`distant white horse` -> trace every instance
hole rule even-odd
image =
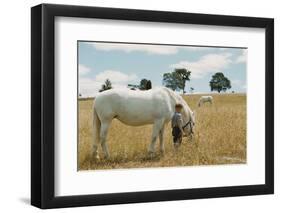
[[[213,97],[211,96],[201,96],[198,103],[199,108],[203,103],[209,102],[211,105],[213,102]]]
[[[98,159],[98,145],[100,143],[106,158],[109,158],[109,154],[106,140],[111,121],[115,118],[121,121],[122,123],[133,126],[139,126],[149,124],[153,124],[151,143],[148,149],[149,153],[154,153],[156,141],[158,136],[160,141],[160,151],[164,153],[164,143],[163,139],[164,129],[166,125],[171,119],[175,110],[175,104],[179,103],[183,105],[182,115],[184,124],[184,130],[187,135],[192,135],[193,131],[193,127],[195,124],[195,118],[194,114],[182,97],[171,90],[164,87],[162,88],[153,89],[145,91],[134,91],[126,89],[113,89],[102,92],[97,95],[94,102],[93,119],[94,129],[93,152],[94,157]]]

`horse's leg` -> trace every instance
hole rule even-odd
[[[164,145],[164,135],[165,123],[159,133],[160,148],[160,151],[163,155],[165,150]]]
[[[100,136],[100,140],[103,151],[106,158],[109,158],[109,153],[106,141],[107,136],[109,127],[110,125],[110,121],[105,121],[107,122],[101,122]]]
[[[161,120],[156,120],[154,123],[152,134],[151,145],[150,143],[149,150],[148,148],[149,153],[153,154],[155,151],[155,147],[156,141],[160,131],[164,124],[164,122],[161,118]]]
[[[100,129],[101,123],[98,116],[95,108],[94,107],[93,120],[93,131],[94,135],[93,140],[93,155],[94,159],[99,159],[98,152],[98,146],[100,142]]]
[[[93,151],[92,155],[93,153],[93,157],[96,161],[97,160],[99,159],[98,150],[98,144],[96,140],[97,139],[94,139],[93,146]],[[99,134],[98,132],[97,134]]]

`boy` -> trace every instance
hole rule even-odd
[[[178,148],[180,145],[181,144],[183,135],[185,135],[185,134],[182,127],[183,127],[183,122],[181,112],[183,106],[180,104],[176,104],[175,107],[175,112],[172,118],[171,123],[172,131],[174,146],[176,148]]]

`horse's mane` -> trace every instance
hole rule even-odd
[[[166,87],[161,88],[168,93],[167,94],[170,96],[170,97],[173,101],[174,99],[175,104],[179,103],[185,106],[183,107],[186,109],[187,109],[189,116],[191,116],[190,113],[191,115],[192,111],[186,102],[181,96],[170,89]]]
[[[189,108],[187,104],[181,96],[170,89],[166,87],[163,87],[162,89],[167,92],[170,97],[176,102],[174,103],[179,103],[184,105],[188,107]]]

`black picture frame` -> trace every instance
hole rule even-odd
[[[97,7],[74,6],[46,4],[42,4],[31,8],[31,204],[44,209],[49,208],[70,207],[113,204],[165,201],[175,200],[237,196],[268,194],[274,193],[274,20],[270,18],[264,18],[233,16],[201,14],[172,12],[107,8]],[[57,16],[72,17],[108,19],[153,22],[190,24],[245,27],[256,28],[264,28],[266,36],[265,61],[265,83],[266,103],[265,154],[265,184],[257,185],[235,186],[216,187],[212,188],[184,189],[156,191],[103,194],[63,196],[56,197],[54,194],[55,184],[54,158],[55,120],[55,86],[54,82],[55,74],[54,64],[55,56],[54,52],[55,48],[54,43],[54,21]]]

